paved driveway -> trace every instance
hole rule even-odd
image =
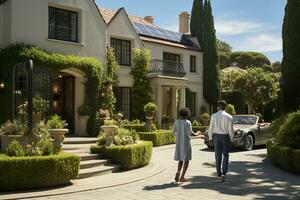
[[[193,142],[193,160],[187,173],[187,177],[191,181],[183,184],[175,184],[173,180],[176,170],[176,162],[173,161],[174,145],[156,148],[154,154],[153,164],[159,164],[162,168],[161,172],[149,178],[136,182],[119,186],[69,194],[37,198],[36,199],[70,200],[99,199],[108,199],[112,200],[119,199],[125,200],[138,199],[146,200],[175,199],[221,199],[229,200],[260,199],[280,200],[291,199],[300,199],[300,176],[287,173],[271,165],[266,156],[266,148],[259,148],[249,152],[245,152],[237,150],[233,151],[230,155],[230,171],[226,182],[222,183],[215,178],[214,157],[214,153],[206,148],[201,139],[195,139]],[[137,172],[136,176],[140,176]]]

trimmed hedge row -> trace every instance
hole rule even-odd
[[[146,124],[129,124],[125,125],[122,127],[131,131],[135,130],[137,132],[143,132],[147,131],[145,125]],[[152,130],[156,130],[157,129],[155,124],[152,124]]]
[[[0,180],[0,191],[7,191],[25,189],[30,189],[54,186],[65,184],[69,183],[71,179],[77,178],[79,171],[80,157],[76,155],[63,153],[64,154],[46,156],[26,157],[9,157],[3,154],[0,154],[0,173],[1,171]]]
[[[176,139],[171,130],[156,130],[158,131],[150,132],[140,132],[139,135],[141,140],[150,141],[152,142],[154,147],[159,146],[165,145],[172,144],[176,143]]]
[[[209,127],[207,126],[192,126],[192,128],[194,132],[201,131],[201,133],[205,132],[205,130]]]
[[[133,169],[141,167],[148,165],[151,159],[152,155],[152,148],[153,146],[151,142],[143,141],[142,142],[137,144],[125,146],[116,146],[110,147],[100,146],[94,145],[90,147],[90,150],[92,154],[98,154],[102,157],[106,158],[111,159],[113,163],[121,165],[121,168],[126,170]]]
[[[289,172],[293,173],[300,174],[300,149],[296,149],[296,150],[289,147],[278,145],[275,144],[269,141],[267,144],[267,153],[268,157],[274,164],[283,169]]]

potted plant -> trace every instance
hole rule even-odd
[[[42,120],[42,116],[43,112],[47,111],[48,106],[48,102],[43,98],[39,95],[37,95],[33,97],[33,110],[32,117],[33,123],[38,123]]]
[[[108,120],[104,120],[104,125],[100,127],[103,129],[105,135],[106,145],[106,146],[110,146],[113,145],[114,131],[119,127],[116,124],[115,120],[110,120],[106,119]]]
[[[210,119],[210,115],[207,113],[203,113],[200,117],[200,121],[203,126],[208,126],[209,124]]]
[[[28,138],[26,134],[28,133],[28,129],[26,125],[26,124],[16,121],[10,122],[12,121],[7,121],[6,123],[2,125],[0,129],[1,141],[1,151],[5,151],[8,145],[14,140],[18,141],[22,146],[26,146],[28,143]]]
[[[64,140],[64,136],[69,130],[65,128],[68,126],[68,125],[65,120],[62,120],[60,116],[56,115],[53,115],[47,122],[47,127],[50,129],[48,130],[51,136],[54,140],[54,142],[53,142],[55,147],[61,148]]]
[[[150,119],[152,120],[154,116],[154,114],[157,110],[157,105],[151,102],[150,102],[144,106],[144,111],[146,114],[146,119]]]
[[[88,105],[84,104],[82,105],[81,106],[77,108],[77,113],[78,113],[80,117],[79,118],[79,124],[80,130],[78,130],[79,134],[82,135],[86,135],[87,131],[87,124],[89,117],[90,109]]]

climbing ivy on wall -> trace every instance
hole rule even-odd
[[[14,44],[0,51],[0,70],[2,77],[6,83],[6,87],[4,92],[0,94],[0,108],[1,112],[0,117],[0,123],[3,123],[5,120],[10,119],[11,115],[12,99],[11,95],[12,85],[12,70],[14,65],[21,62],[24,62],[30,59],[33,60],[34,64],[41,65],[49,68],[53,72],[58,72],[61,70],[68,68],[75,68],[80,70],[85,73],[86,78],[85,87],[85,99],[84,104],[89,107],[89,111],[88,132],[93,135],[98,134],[97,131],[95,118],[96,116],[96,112],[99,108],[99,94],[100,88],[102,81],[102,75],[103,69],[101,61],[95,58],[81,57],[76,56],[72,55],[66,55],[55,53],[50,53],[45,51],[41,49],[36,46],[28,44]]]

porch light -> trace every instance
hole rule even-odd
[[[63,77],[61,72],[60,74],[59,72],[59,76],[57,77],[62,78]]]
[[[4,80],[0,80],[0,90],[4,90],[5,88],[5,84]]]

